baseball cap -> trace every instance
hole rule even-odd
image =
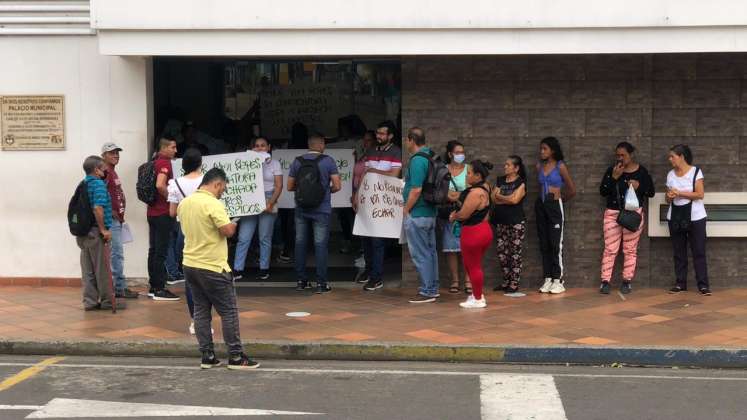
[[[122,151],[123,149],[112,142],[106,142],[102,147],[102,153],[110,152],[115,151]]]

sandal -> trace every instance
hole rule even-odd
[[[506,280],[501,284],[494,287],[493,291],[507,291],[510,282]]]
[[[519,282],[514,280],[512,280],[509,285],[505,288],[506,293],[517,293],[519,290]]]
[[[457,282],[451,284],[448,290],[448,292],[453,294],[458,293],[459,293],[459,283]]]
[[[472,288],[471,283],[469,284],[465,284],[465,289],[464,287],[465,294],[472,294],[473,289]]]

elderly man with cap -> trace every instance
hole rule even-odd
[[[124,222],[125,208],[126,202],[120,179],[115,170],[115,168],[119,161],[119,152],[123,150],[113,142],[107,142],[102,147],[102,157],[107,167],[104,180],[111,199],[112,211],[112,225],[110,229],[112,234],[111,243],[111,266],[116,296],[118,298],[138,298],[138,293],[131,290],[127,287],[123,269],[124,259],[122,239],[122,226]]]

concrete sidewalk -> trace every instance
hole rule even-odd
[[[369,360],[437,360],[533,363],[568,363],[712,366],[717,367],[747,367],[747,289],[717,289],[709,298],[693,292],[674,295],[655,289],[640,289],[629,295],[599,295],[596,289],[571,289],[563,295],[551,296],[528,291],[526,297],[512,298],[493,292],[487,292],[488,308],[481,310],[463,310],[457,305],[466,295],[444,293],[436,304],[408,304],[407,299],[414,291],[402,289],[385,289],[366,294],[358,289],[336,288],[331,294],[321,295],[284,289],[238,288],[242,337],[253,354],[264,357]],[[189,320],[185,302],[155,302],[143,297],[127,301],[129,308],[116,314],[105,311],[84,312],[81,308],[79,289],[71,287],[32,287],[10,286],[0,288],[0,353],[54,354],[195,355],[197,342],[187,331]],[[297,318],[286,316],[291,312],[309,312],[309,316]],[[221,341],[220,321],[215,319],[216,341]]]

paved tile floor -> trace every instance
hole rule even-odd
[[[284,289],[238,288],[242,339],[249,340],[337,341],[348,342],[404,342],[446,344],[562,345],[573,344],[596,346],[678,346],[747,348],[747,289],[716,289],[713,296],[705,297],[693,292],[671,295],[660,289],[638,289],[624,299],[617,292],[604,296],[595,289],[570,289],[563,295],[544,295],[529,290],[526,297],[510,298],[492,291],[487,293],[488,308],[480,310],[463,310],[458,305],[465,294],[452,295],[443,290],[442,297],[436,304],[408,304],[407,299],[414,291],[406,289],[385,289],[366,294],[358,289],[336,288],[331,294],[321,295]],[[186,332],[189,321],[185,302],[154,302],[142,296],[136,300],[128,300],[129,307],[116,314],[106,311],[83,312],[80,300],[80,290],[73,287],[38,287],[0,286],[0,337],[8,339],[89,341],[94,340],[136,341],[143,340],[195,340]],[[310,317],[292,319],[285,314],[296,311],[310,312]],[[220,321],[215,317],[216,338],[220,338]],[[173,288],[180,295],[184,289]]]

